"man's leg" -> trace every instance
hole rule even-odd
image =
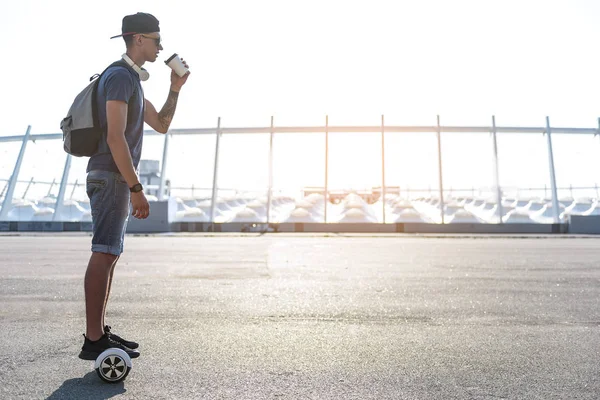
[[[89,262],[85,277],[84,285],[86,306],[86,335],[89,340],[94,341],[98,340],[104,333],[103,316],[108,294],[111,272],[118,256],[110,254],[97,252],[93,252]]]
[[[85,291],[87,327],[86,330],[86,337],[79,356],[80,359],[89,360],[96,360],[100,354],[110,348],[118,348],[124,351],[132,358],[138,357],[140,353],[127,347],[114,339],[112,335],[105,334],[103,324],[103,317],[110,284],[111,272],[119,256],[97,251],[94,251],[90,259],[86,273],[84,283]]]
[[[136,349],[139,347],[139,343],[133,341],[127,340],[121,337],[110,331],[110,327],[104,332],[109,333],[110,337],[119,343],[131,349]],[[105,302],[103,313],[103,321],[102,323],[103,329],[106,325],[104,321],[104,317],[106,312],[106,308],[110,294],[111,287],[114,271],[119,257],[117,257],[114,262],[111,268],[109,277],[107,294]]]
[[[106,309],[110,293],[113,277],[114,271],[119,258],[117,255],[114,261],[111,266],[109,276],[107,293],[102,314],[102,327],[104,330],[105,322],[105,317]]]

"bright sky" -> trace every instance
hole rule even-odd
[[[120,57],[125,48],[122,39],[108,40],[120,32],[122,16],[140,11],[149,12],[159,18],[164,50],[156,63],[145,65],[152,77],[144,85],[146,97],[160,108],[168,92],[170,70],[161,62],[176,51],[189,63],[192,74],[180,98],[172,128],[213,127],[220,115],[224,126],[268,126],[273,114],[276,125],[322,125],[327,114],[331,125],[378,125],[384,113],[387,125],[434,124],[437,113],[446,125],[490,125],[491,115],[496,115],[498,125],[542,126],[548,114],[554,126],[597,126],[600,83],[598,48],[600,37],[600,2],[593,0],[506,0],[334,1],[330,0],[276,1],[151,1],[140,2],[105,0],[101,6],[78,0],[21,0],[0,2],[0,30],[5,54],[0,73],[0,108],[4,117],[0,135],[22,134],[30,124],[34,133],[56,133],[75,95],[87,84],[89,77]],[[211,159],[196,168],[212,169]],[[178,170],[175,162],[170,171]]]

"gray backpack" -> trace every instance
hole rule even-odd
[[[60,127],[63,133],[64,150],[69,154],[79,157],[83,156],[88,157],[94,155],[97,151],[99,142],[104,132],[100,125],[98,118],[97,105],[97,89],[101,76],[111,67],[125,64],[121,61],[117,61],[109,66],[100,75],[96,74],[90,78],[91,83],[82,91],[77,95],[66,116],[61,122]]]

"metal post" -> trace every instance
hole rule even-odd
[[[32,177],[29,182],[22,197],[23,201],[25,199],[29,189],[33,182],[34,178]]]
[[[598,135],[600,138],[600,118],[598,118],[598,126],[597,131],[594,135],[594,136]],[[598,184],[596,182],[595,185],[596,199],[600,199],[599,198]]]
[[[166,166],[167,162],[168,150],[170,134],[167,132],[165,135],[163,150],[163,154],[161,168],[161,172],[159,190],[158,200],[164,200],[164,195],[166,180]]]
[[[210,220],[213,225],[213,232],[214,230],[215,209],[217,197],[217,187],[218,169],[219,151],[220,147],[221,129],[221,117],[218,117],[218,122],[217,127],[216,138],[215,155],[213,177],[213,181],[212,196],[210,212]]]
[[[74,183],[72,191],[70,195],[70,200],[72,200],[75,192],[78,185],[78,179],[76,179],[75,183]]]
[[[437,119],[437,132],[438,154],[439,176],[439,183],[440,203],[441,223],[444,224],[444,207],[443,186],[442,163],[441,135],[440,118],[438,114]]]
[[[19,155],[9,182],[8,187],[2,207],[0,211],[0,221],[6,220],[7,215],[12,207],[12,200],[17,183],[21,165],[23,160],[27,144],[28,143],[31,130],[31,125],[29,125],[23,138],[22,144]]]
[[[570,195],[571,199],[574,199],[573,194],[573,187],[571,183],[570,186]]]
[[[271,120],[270,145],[269,154],[269,187],[268,194],[267,217],[267,224],[270,223],[270,215],[272,203],[272,198],[273,176],[273,150],[274,128],[274,118],[272,115]]]
[[[492,116],[492,125],[493,147],[493,152],[494,172],[495,170],[494,179],[494,184],[496,188],[497,202],[497,214],[499,223],[504,223],[502,218],[503,214],[502,205],[502,196],[499,178],[499,163],[498,159],[497,136],[496,127],[495,116]]]
[[[327,213],[329,202],[328,197],[329,199],[328,190],[328,115],[326,116],[325,135],[325,191],[324,218],[324,222],[327,223]]]
[[[58,221],[64,205],[64,198],[67,185],[71,162],[71,156],[69,153],[66,158],[66,159],[58,195],[56,202],[55,211],[53,217],[53,221]]]
[[[386,195],[385,186],[386,185],[385,178],[385,141],[384,139],[385,133],[384,114],[381,117],[381,140],[382,162],[382,199],[383,219],[383,223],[386,224],[385,212],[386,206],[385,199]]]
[[[553,153],[551,137],[551,131],[549,118],[547,115],[546,120],[546,132],[548,148],[548,152],[550,172],[551,181],[552,199],[554,223],[560,223],[559,213],[560,214],[558,199],[556,183],[555,170],[553,157]]]
[[[51,184],[48,192],[46,196],[47,197],[49,197],[51,195],[51,191],[52,191],[54,185],[55,185],[56,180],[54,177],[53,180]]]

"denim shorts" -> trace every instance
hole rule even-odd
[[[130,207],[130,190],[124,178],[118,173],[100,170],[93,170],[88,173],[86,181],[86,189],[90,202],[92,218],[93,234],[91,251],[119,256],[123,251],[124,236],[128,220]]]

